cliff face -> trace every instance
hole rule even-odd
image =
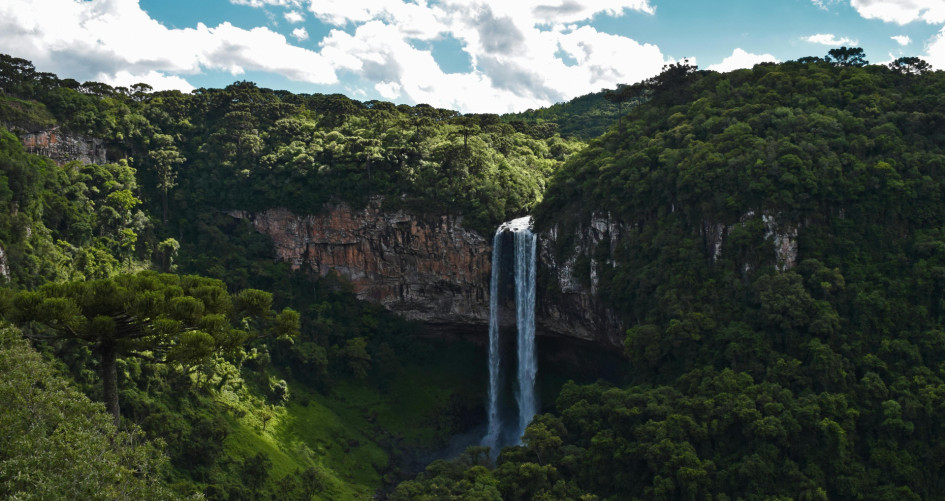
[[[626,330],[618,316],[601,301],[597,293],[599,282],[599,271],[602,266],[617,266],[612,259],[617,242],[626,231],[625,227],[607,214],[594,214],[587,223],[564,235],[557,224],[538,235],[539,247],[539,267],[540,283],[547,285],[539,293],[538,312],[536,321],[543,330],[591,341],[613,348],[621,347]],[[558,252],[560,241],[573,242],[565,253]],[[594,257],[602,254],[608,256],[601,259]],[[605,252],[599,254],[602,245]]]
[[[380,304],[403,317],[460,329],[469,327],[486,329],[489,315],[489,284],[491,268],[492,243],[475,232],[462,228],[460,219],[449,217],[419,217],[403,212],[384,212],[376,200],[362,210],[355,211],[345,204],[330,205],[320,215],[297,215],[285,209],[272,209],[258,213],[231,211],[230,216],[249,220],[257,230],[272,237],[277,257],[290,263],[294,269],[306,268],[323,275],[333,271],[350,281],[358,298]],[[537,321],[539,334],[579,338],[613,348],[621,346],[624,330],[614,314],[602,305],[596,294],[596,267],[613,265],[592,260],[589,277],[585,268],[578,270],[574,263],[603,241],[614,246],[621,232],[617,224],[604,218],[594,218],[587,227],[582,228],[574,238],[575,244],[572,255],[557,263],[553,250],[559,236],[556,229],[539,235],[538,272],[551,287],[539,285]],[[501,320],[504,325],[514,324],[514,316],[505,314]]]
[[[432,323],[483,324],[488,320],[488,286],[490,270],[491,245],[477,233],[463,229],[458,219],[447,217],[419,219],[401,211],[390,213],[381,211],[379,202],[374,201],[363,210],[355,211],[345,204],[331,205],[320,215],[296,215],[284,209],[273,209],[254,214],[238,211],[230,212],[232,216],[250,220],[257,230],[273,238],[277,255],[296,269],[306,267],[322,275],[334,271],[351,282],[359,298],[380,304],[404,317]]]
[[[102,140],[63,132],[57,128],[49,130],[22,134],[22,141],[27,152],[48,157],[54,160],[57,164],[62,165],[70,161],[77,160],[87,164],[106,164],[106,152]]]

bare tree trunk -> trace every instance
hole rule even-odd
[[[113,417],[113,421],[116,427],[119,427],[120,414],[117,384],[117,374],[116,363],[117,355],[114,344],[110,342],[105,342],[100,345],[100,349],[101,375],[103,387],[103,396],[106,409]]]

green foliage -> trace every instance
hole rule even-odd
[[[74,339],[92,344],[99,354],[105,404],[118,425],[119,411],[116,366],[116,356],[143,356],[158,362],[168,362],[190,367],[200,364],[215,354],[234,354],[246,341],[269,333],[287,337],[298,332],[298,314],[286,309],[272,320],[271,294],[253,289],[244,290],[231,299],[220,281],[200,277],[141,272],[137,274],[90,281],[45,284],[37,290],[17,293],[13,298],[13,309],[7,313],[8,318],[31,328],[26,334],[38,339]]]
[[[572,256],[573,241],[561,238],[559,256],[580,262],[612,260],[616,266],[597,266],[599,294],[629,326],[625,346],[633,384],[625,387],[567,384],[558,396],[553,415],[538,416],[525,433],[523,445],[503,450],[492,473],[503,499],[576,499],[582,496],[627,499],[934,499],[945,489],[937,472],[945,468],[940,411],[945,408],[943,301],[939,249],[945,218],[941,162],[945,155],[935,106],[945,86],[945,72],[932,72],[918,61],[903,60],[892,67],[867,66],[861,49],[837,49],[825,59],[813,58],[722,74],[675,67],[635,89],[653,92],[617,126],[566,162],[554,176],[536,214],[539,227],[557,226],[558,235],[574,233],[594,215],[607,214],[621,233],[608,253]],[[441,492],[474,466],[434,481],[428,473],[403,487],[415,497]]]
[[[481,364],[412,340],[417,327],[357,300],[335,275],[313,280],[274,259],[271,242],[223,211],[281,206],[310,214],[339,199],[357,207],[380,195],[387,207],[462,216],[466,226],[490,232],[496,222],[534,210],[539,226],[557,224],[562,256],[573,248],[572,231],[593,215],[607,213],[621,231],[614,246],[576,257],[576,270],[607,260],[615,266],[597,266],[600,297],[625,321],[628,386],[566,384],[551,413],[535,418],[519,447],[507,448],[493,465],[482,449],[430,465],[422,475],[395,488],[394,499],[931,499],[945,491],[941,414],[945,406],[945,232],[941,96],[945,77],[917,58],[901,58],[886,66],[868,66],[862,49],[840,48],[818,57],[719,74],[676,63],[652,79],[521,115],[460,115],[450,110],[272,91],[247,82],[185,94],[71,81],[36,72],[28,61],[0,56],[0,118],[10,125],[45,124],[104,138],[117,165],[60,167],[24,152],[14,135],[0,131],[0,242],[10,265],[12,285],[31,290],[0,293],[0,311],[46,323],[28,334],[61,337],[45,345],[85,392],[108,401],[121,395],[125,421],[139,423],[149,437],[166,437],[177,492],[203,491],[210,499],[363,497],[399,479],[411,448],[434,446],[481,414]],[[152,255],[163,272],[174,267],[210,278],[115,274]],[[560,135],[587,138],[611,128],[588,146]],[[96,369],[116,384],[99,385]]]
[[[123,431],[116,430],[101,405],[93,403],[67,382],[31,348],[16,329],[7,325],[0,328],[0,407],[4,408],[0,416],[0,495],[7,499],[39,500],[58,499],[176,499],[164,481],[167,459],[158,444],[144,441],[140,430],[134,428]]]
[[[135,171],[122,161],[116,164],[80,166],[74,163],[60,168],[47,159],[25,153],[16,136],[0,128],[0,207],[0,247],[4,248],[13,283],[22,286],[35,286],[49,280],[105,278],[122,270],[122,263],[134,259],[138,234],[147,231],[149,225],[139,208]]]

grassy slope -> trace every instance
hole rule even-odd
[[[292,397],[284,406],[267,405],[261,391],[252,384],[245,385],[241,391],[221,390],[215,398],[220,406],[227,409],[226,417],[230,430],[224,445],[226,453],[231,458],[242,459],[263,453],[271,463],[268,482],[274,486],[285,476],[313,467],[319,472],[323,488],[319,495],[324,499],[371,499],[376,490],[395,479],[398,469],[395,454],[428,451],[442,446],[456,430],[457,422],[451,415],[451,408],[459,400],[468,406],[483,398],[485,383],[477,370],[481,357],[472,346],[462,344],[439,348],[435,359],[425,364],[400,366],[387,381],[347,379],[338,381],[327,395],[289,379]]]

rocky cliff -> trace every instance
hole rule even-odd
[[[613,348],[621,348],[626,329],[614,311],[603,304],[598,295],[599,271],[602,266],[617,266],[612,258],[618,241],[627,232],[627,228],[608,214],[594,213],[589,220],[564,234],[558,224],[539,234],[539,269],[540,283],[544,284],[538,295],[537,322],[543,330],[591,341]],[[568,241],[571,245],[562,245],[562,241]],[[559,251],[563,247],[567,249],[563,252]]]
[[[402,211],[386,212],[381,210],[380,202],[375,200],[362,210],[354,210],[345,204],[330,205],[320,215],[296,215],[285,209],[272,209],[258,213],[234,211],[230,215],[251,221],[257,230],[270,236],[273,240],[278,257],[289,262],[295,269],[306,267],[322,275],[334,271],[350,281],[359,298],[381,304],[404,317],[437,324],[486,324],[488,316],[488,287],[491,252],[490,244],[478,234],[462,228],[460,219],[451,217],[417,218]]]
[[[485,329],[488,323],[492,243],[475,232],[463,228],[461,217],[420,217],[403,211],[385,212],[377,199],[363,209],[355,210],[343,203],[330,205],[319,215],[298,215],[284,209],[272,209],[258,213],[231,211],[232,216],[251,221],[255,228],[273,239],[277,256],[297,269],[306,268],[323,275],[333,271],[350,281],[359,298],[380,304],[404,317],[452,328]],[[561,225],[554,224],[538,234],[538,278],[537,325],[539,334],[576,338],[614,349],[621,348],[627,327],[616,313],[602,302],[598,294],[600,270],[618,265],[612,258],[619,240],[631,234],[630,227],[606,213],[596,213],[565,231]],[[797,260],[796,225],[776,223],[774,217],[762,215],[780,270],[792,268]],[[731,226],[704,222],[703,234],[707,255],[717,259]],[[514,324],[514,316],[507,316],[502,324]],[[758,217],[749,212],[745,218]]]
[[[93,138],[64,132],[57,128],[36,132],[21,133],[21,139],[27,152],[48,157],[60,165],[76,160],[86,164],[106,164],[106,151],[102,140],[98,138]]]
[[[230,211],[231,216],[251,221],[256,229],[272,237],[277,256],[297,269],[306,268],[323,275],[333,270],[350,281],[359,298],[377,303],[407,318],[457,328],[485,329],[488,323],[492,243],[475,232],[463,228],[459,217],[419,217],[402,211],[388,212],[382,210],[377,199],[363,209],[355,210],[343,203],[330,205],[319,215],[298,215],[284,209],[272,209],[257,213]],[[586,277],[574,267],[579,255],[605,239],[612,245],[620,235],[615,223],[596,218],[575,239],[574,255],[558,263],[552,251],[559,237],[555,229],[538,236],[540,244],[538,274],[551,278],[552,287],[540,287],[538,291],[538,334],[566,336],[595,342],[612,348],[620,346],[624,330],[614,315],[597,300],[594,266],[613,264],[592,262],[591,275]],[[513,316],[502,323],[514,324]]]

